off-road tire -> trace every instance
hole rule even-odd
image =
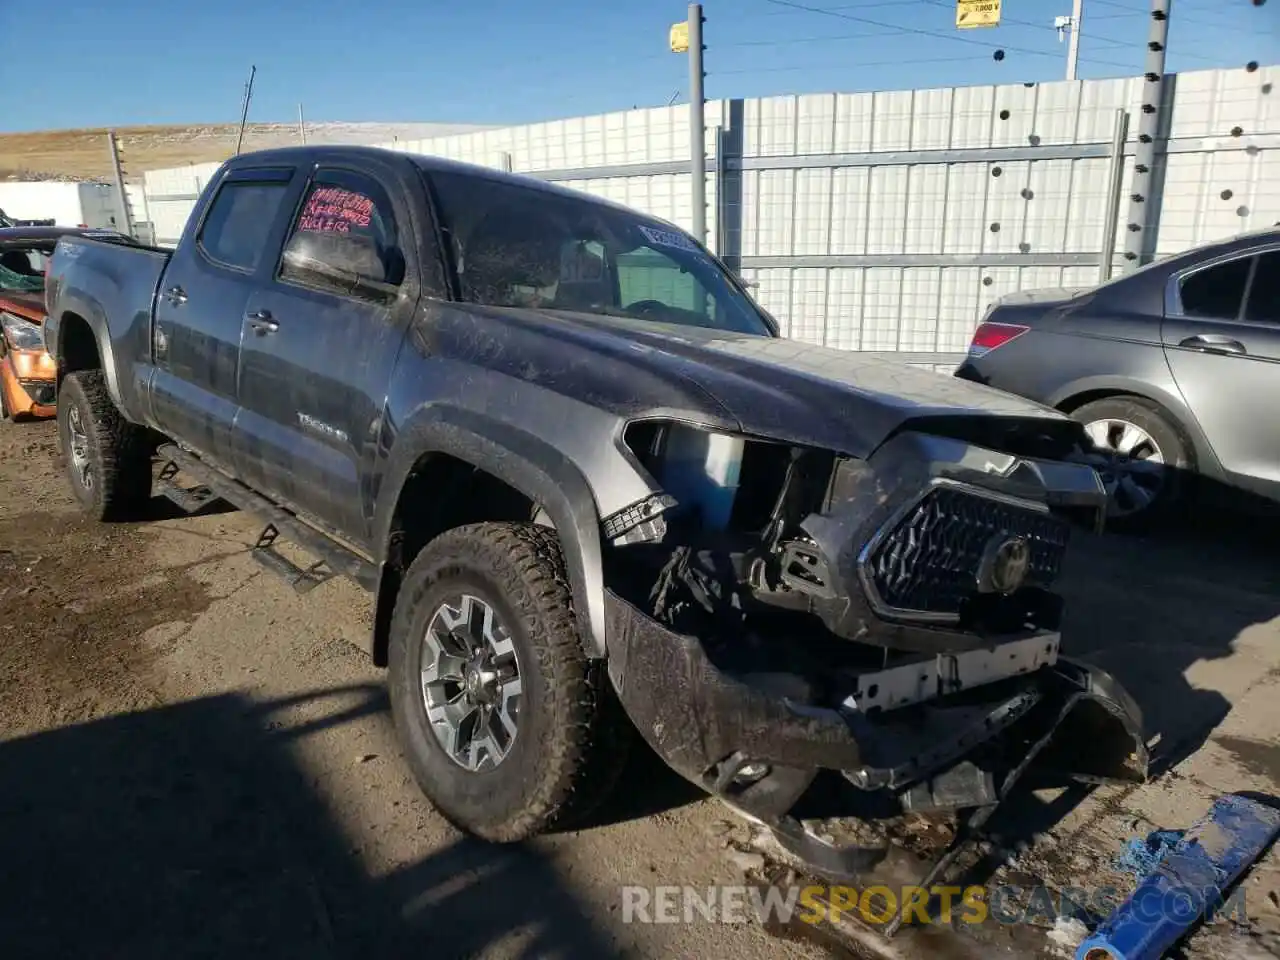
[[[390,696],[395,726],[410,768],[425,795],[448,821],[463,830],[491,842],[512,842],[581,822],[610,793],[628,756],[634,733],[609,684],[603,661],[588,659],[581,643],[560,545],[556,532],[532,523],[480,523],[450,530],[430,542],[409,566],[396,602],[388,654]],[[509,630],[520,665],[523,691],[516,738],[500,764],[478,772],[467,770],[449,757],[430,728],[420,682],[423,637],[432,615],[446,597],[461,590],[477,595],[494,609]]]
[[[99,369],[67,373],[59,387],[57,404],[58,446],[65,462],[72,491],[82,510],[95,519],[109,521],[131,519],[150,497],[152,482],[148,431],[124,419],[108,394],[104,374]],[[72,409],[77,410],[86,435],[91,485],[87,487],[73,464],[69,420]]]
[[[1146,509],[1128,515],[1108,518],[1107,529],[1114,532],[1133,533],[1154,531],[1171,522],[1184,507],[1192,489],[1192,481],[1196,468],[1193,446],[1176,420],[1155,402],[1140,397],[1116,396],[1090,402],[1072,411],[1071,417],[1082,423],[1103,419],[1111,419],[1129,422],[1146,431],[1159,447],[1167,467],[1172,468],[1166,475],[1163,489]]]

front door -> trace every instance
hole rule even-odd
[[[238,408],[237,373],[245,307],[272,231],[288,193],[292,169],[237,169],[224,176],[201,220],[188,229],[165,271],[156,304],[153,333],[156,370],[152,387],[154,415],[163,432],[181,439],[210,461],[230,470],[233,462],[232,429]]]
[[[1280,389],[1280,249],[1261,249],[1185,273],[1173,281],[1167,299],[1162,335],[1171,373],[1222,466],[1242,486],[1267,494],[1280,484]]]
[[[253,294],[246,306],[247,318],[240,367],[241,416],[236,429],[241,470],[257,485],[300,512],[338,530],[362,547],[368,531],[368,493],[361,485],[374,458],[393,370],[420,292],[417,246],[401,189],[388,167],[385,176],[321,165],[315,172],[289,231],[271,282]]]

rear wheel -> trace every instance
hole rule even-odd
[[[60,386],[57,407],[58,437],[74,496],[84,511],[98,520],[126,519],[149,498],[151,489],[151,466],[146,431],[124,419],[109,395],[102,370],[67,373]]]
[[[514,842],[582,818],[609,792],[626,758],[630,731],[609,686],[602,662],[587,659],[579,639],[558,539],[553,530],[529,523],[481,523],[447,531],[426,546],[408,569],[397,601],[391,634],[388,666],[393,717],[411,769],[424,793],[444,816],[460,828],[493,842]]]
[[[1072,416],[1083,425],[1093,448],[1092,459],[1101,476],[1108,495],[1108,527],[1117,530],[1135,530],[1148,529],[1168,519],[1187,494],[1195,467],[1191,445],[1174,419],[1159,406],[1140,397],[1111,397],[1088,403],[1072,412]]]

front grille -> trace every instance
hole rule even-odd
[[[943,616],[959,616],[964,604],[978,592],[978,580],[985,551],[997,535],[1025,537],[1030,548],[1030,564],[1025,583],[1045,587],[1052,583],[1059,571],[1068,538],[1068,524],[1057,517],[956,487],[938,485],[903,514],[862,560],[862,569],[882,606],[893,612],[917,612]]]

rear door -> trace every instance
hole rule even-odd
[[[387,392],[393,369],[422,289],[419,248],[425,245],[413,227],[411,204],[424,211],[427,203],[420,180],[400,180],[394,166],[362,159],[359,169],[323,164],[315,169],[292,221],[271,281],[249,299],[240,371],[241,416],[236,433],[240,472],[278,499],[363,546],[371,517],[365,515],[372,498],[363,487],[381,435]],[[433,269],[429,292],[440,292],[439,271]]]
[[[1166,315],[1161,333],[1172,374],[1224,469],[1245,486],[1265,492],[1273,484],[1280,484],[1280,379],[1280,247],[1259,248],[1186,270],[1171,278],[1166,294]]]
[[[164,432],[179,439],[225,469],[233,469],[232,428],[238,409],[237,374],[245,305],[256,281],[273,234],[284,228],[294,169],[275,166],[267,168],[239,168],[226,173],[203,214],[176,249],[164,274],[156,304],[153,343],[157,368],[152,387],[153,414]]]

